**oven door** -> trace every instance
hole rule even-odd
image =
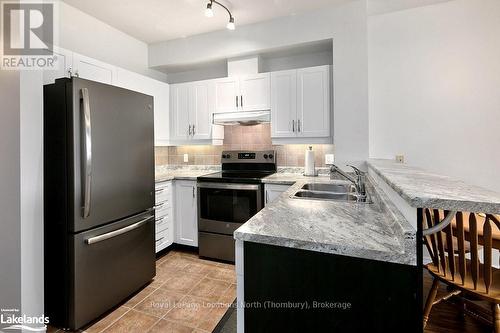
[[[217,183],[200,182],[197,184],[198,190],[198,203],[199,231],[216,233],[228,235],[232,235],[235,230],[263,208],[263,194],[262,185],[258,184]]]

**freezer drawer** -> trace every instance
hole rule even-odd
[[[75,235],[70,238],[70,246],[73,252],[73,264],[71,268],[74,285],[70,293],[69,320],[72,329],[79,328],[96,318],[125,299],[134,292],[150,281],[155,275],[155,227],[154,214],[147,213]]]

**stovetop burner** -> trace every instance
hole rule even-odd
[[[261,183],[262,178],[266,177],[276,172],[276,152],[272,150],[270,151],[224,151],[221,156],[222,164],[222,171],[198,177],[199,181],[238,183]]]

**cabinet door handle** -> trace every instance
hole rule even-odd
[[[236,96],[236,108],[238,108],[238,96]]]
[[[189,127],[188,132],[190,136],[191,134],[191,125],[189,125]]]
[[[295,120],[292,120],[292,131],[295,132]]]
[[[193,123],[192,128],[192,133],[194,136],[196,132],[195,131],[195,126]]]
[[[298,120],[297,121],[297,128],[298,132],[301,132],[301,123],[300,119]]]
[[[266,204],[269,202],[268,191],[265,191],[265,198]]]
[[[195,188],[193,185],[192,189],[192,193],[194,199],[195,197]]]
[[[241,94],[240,99],[241,104],[240,102],[240,104],[243,109],[243,97]]]

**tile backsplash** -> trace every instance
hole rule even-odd
[[[330,144],[315,144],[273,145],[271,140],[270,129],[270,124],[262,124],[253,126],[225,126],[224,131],[224,144],[220,146],[203,145],[161,147],[155,147],[155,153],[156,165],[216,165],[220,164],[222,151],[227,150],[276,150],[278,166],[299,167],[304,166],[304,154],[308,146],[312,146],[315,153],[316,167],[324,167],[324,154],[334,153],[334,146]],[[188,154],[188,163],[183,161],[184,154]]]

